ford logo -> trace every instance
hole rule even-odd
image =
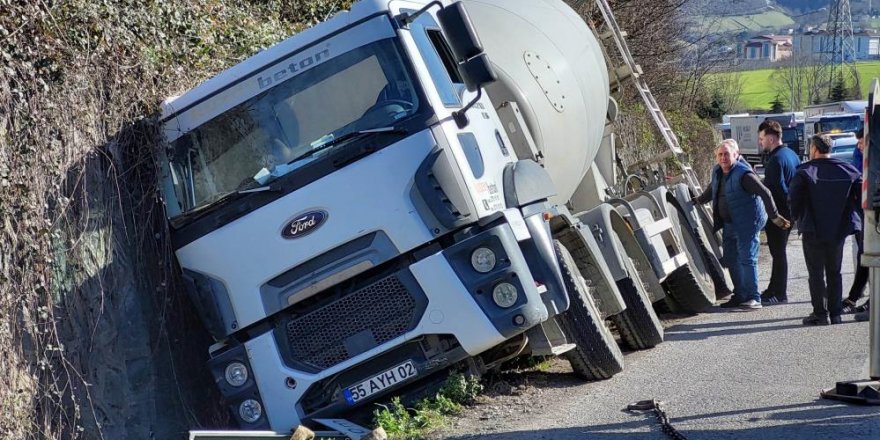
[[[319,227],[328,217],[328,212],[320,210],[316,210],[314,211],[309,211],[297,216],[285,225],[282,231],[282,236],[287,239],[295,239],[307,235]]]

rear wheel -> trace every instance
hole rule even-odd
[[[711,301],[703,294],[704,290],[689,263],[680,267],[667,277],[663,284],[667,292],[665,303],[671,312],[694,314],[698,313],[715,304]]]
[[[709,219],[705,210],[699,207],[695,207],[700,221],[701,232],[697,237],[705,259],[709,273],[715,288],[716,300],[731,293],[731,288],[732,282],[729,276],[725,270],[720,260],[720,245],[715,234],[712,230],[712,223]]]
[[[645,284],[632,259],[624,254],[624,263],[629,277],[617,281],[617,285],[626,305],[626,309],[618,315],[613,316],[612,320],[619,329],[623,342],[629,347],[636,350],[651,348],[664,341],[664,329],[653,308],[647,293]]]
[[[568,339],[575,344],[575,348],[564,354],[576,374],[587,380],[596,380],[607,379],[622,371],[624,363],[623,355],[611,332],[602,318],[590,292],[569,251],[557,241],[556,246],[561,270],[570,300],[569,309],[556,317],[560,326]]]
[[[674,223],[688,260],[688,264],[679,268],[668,276],[664,284],[668,296],[672,297],[672,301],[666,302],[673,311],[688,313],[698,313],[713,305],[716,299],[713,280],[708,269],[700,242],[696,232],[690,226],[682,211],[676,206],[670,203],[674,208],[669,210],[671,219]]]

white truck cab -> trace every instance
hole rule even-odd
[[[484,370],[521,354],[567,356],[577,374],[589,379],[607,379],[623,369],[623,356],[604,320],[613,318],[625,344],[635,349],[649,348],[663,341],[663,329],[651,305],[671,293],[678,308],[694,313],[714,302],[714,293],[692,263],[703,258],[704,241],[696,227],[688,227],[688,188],[619,194],[610,187],[616,184],[608,71],[600,43],[585,22],[561,0],[467,0],[468,13],[461,2],[360,0],[350,10],[255,55],[163,105],[162,191],[176,254],[188,292],[217,343],[210,348],[209,370],[241,428],[287,433],[298,424],[341,415],[397,393],[466,360]]]
[[[540,166],[513,168],[517,160],[489,99],[467,80],[488,75],[488,63],[457,58],[438,24],[437,10],[421,2],[364,0],[326,22],[271,47],[163,105],[164,150],[162,187],[177,257],[192,296],[217,342],[211,349],[210,369],[242,428],[287,431],[307,418],[337,414],[505,341],[569,308],[545,214],[554,189]],[[452,116],[470,103],[466,121]]]

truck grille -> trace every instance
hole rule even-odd
[[[319,369],[326,369],[395,338],[412,329],[416,323],[417,302],[396,273],[357,290],[322,307],[282,323],[286,336],[289,356],[294,363]]]

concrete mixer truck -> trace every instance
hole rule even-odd
[[[696,312],[715,300],[705,234],[686,223],[700,221],[686,204],[688,190],[660,185],[651,190],[626,193],[614,189],[618,181],[610,125],[617,110],[609,91],[609,72],[601,45],[591,28],[561,0],[470,0],[464,2],[361,0],[348,10],[259,53],[162,105],[161,188],[175,251],[189,295],[214,339],[207,367],[241,429],[287,432],[299,424],[347,413],[414,387],[461,364],[480,373],[518,355],[563,355],[585,379],[606,379],[623,369],[623,356],[608,325],[616,327],[624,344],[636,349],[650,348],[663,341],[663,329],[651,304],[659,302]]]

